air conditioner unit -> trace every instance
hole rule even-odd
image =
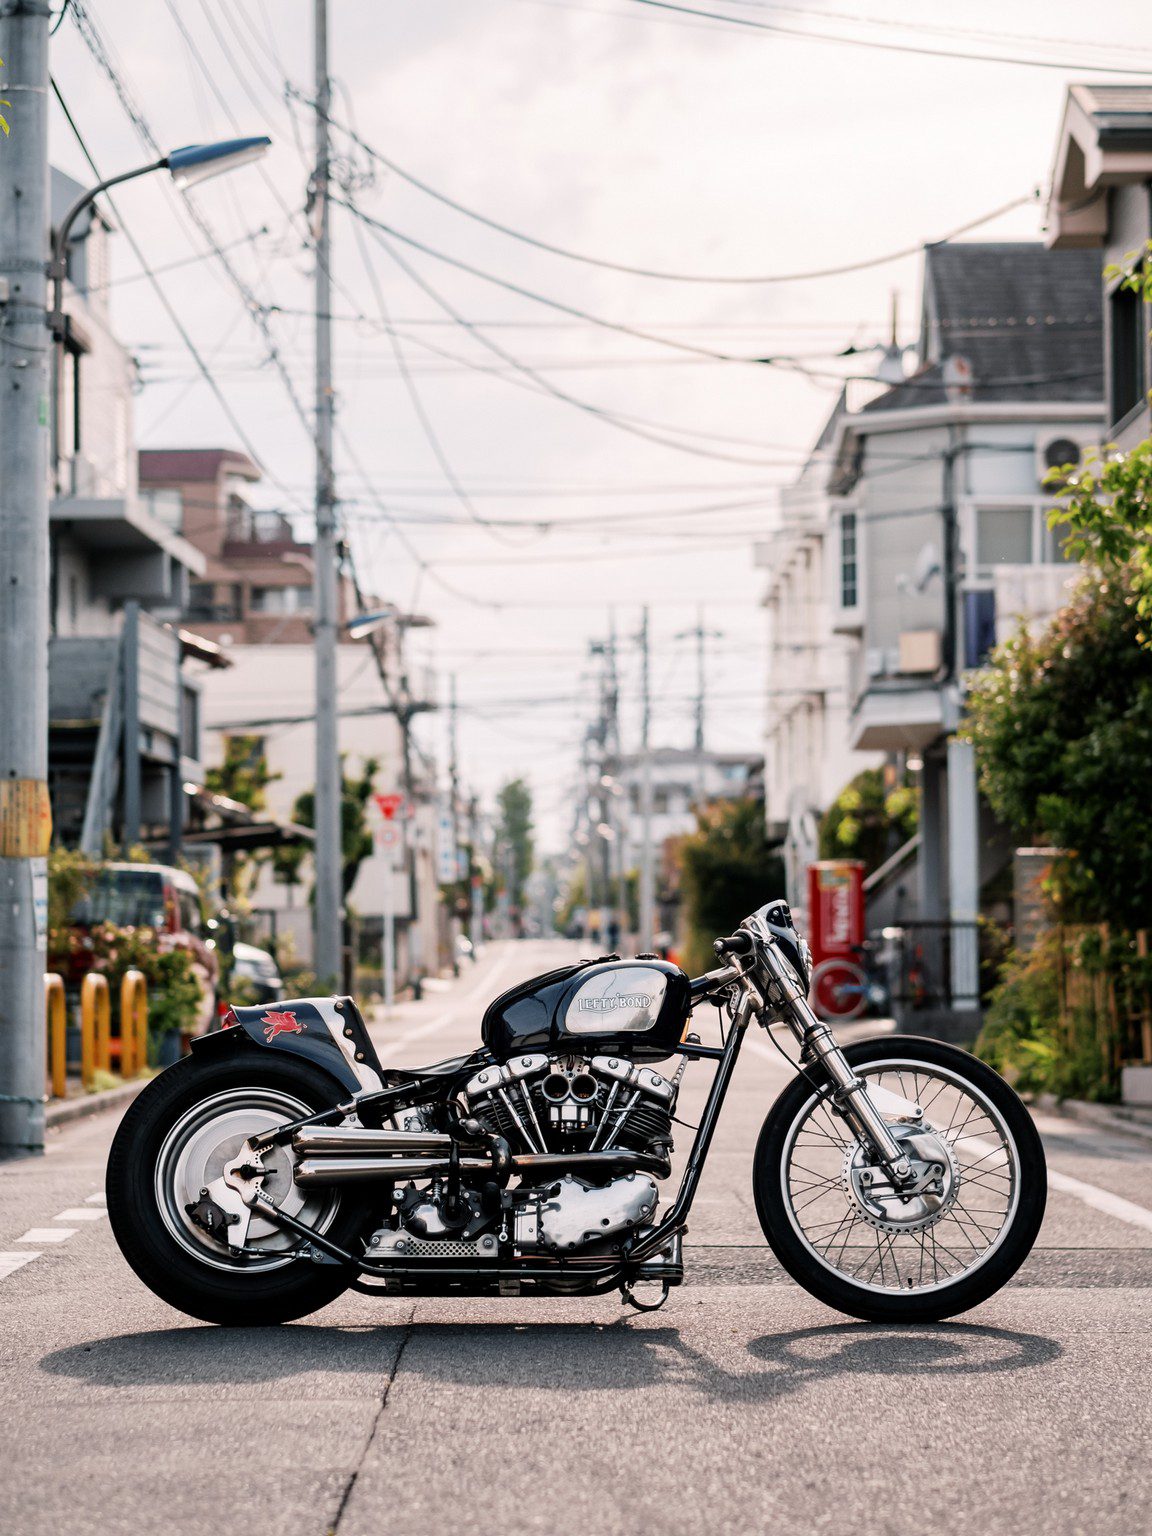
[[[1046,478],[1049,472],[1069,464],[1079,464],[1086,449],[1094,445],[1065,430],[1052,432],[1048,435],[1038,438],[1035,445],[1035,473],[1037,484],[1044,490],[1053,491],[1059,487],[1046,484]]]

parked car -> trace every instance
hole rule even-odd
[[[273,1002],[283,996],[284,986],[275,957],[270,952],[243,942],[236,942],[233,947],[232,978],[245,980],[255,991],[254,1003]]]
[[[71,922],[80,932],[106,922],[122,927],[152,927],[174,946],[191,952],[193,971],[200,985],[201,995],[196,1024],[198,1034],[210,1027],[215,1015],[219,961],[215,941],[208,935],[202,913],[200,893],[193,877],[181,869],[167,865],[112,862],[100,866],[91,890],[75,907]],[[79,982],[86,970],[83,947],[74,958],[75,975],[66,979]]]

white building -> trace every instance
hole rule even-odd
[[[843,610],[856,607],[859,572],[854,527],[840,519],[828,487],[828,449],[847,404],[841,397],[795,485],[784,488],[766,528],[766,538],[755,546],[755,562],[768,573],[763,601],[767,623],[766,725],[764,767],[765,813],[769,836],[783,841],[790,902],[803,918],[806,866],[818,856],[818,820],[847,782],[863,769],[883,761],[879,753],[854,750],[848,740],[850,637],[836,628]]]
[[[973,748],[957,734],[964,713],[965,677],[1023,619],[1038,620],[1058,609],[1074,576],[1046,519],[1055,498],[1041,483],[1050,467],[1068,462],[1102,438],[1104,423],[1099,257],[1092,251],[1049,251],[1038,243],[958,243],[926,249],[918,371],[855,411],[839,414],[830,442],[827,478],[842,568],[855,567],[855,580],[842,579],[832,628],[851,639],[846,749],[887,754],[922,775],[921,833],[913,914],[935,946],[929,964],[959,1009],[975,1008],[977,1000],[976,928],[985,888],[1011,857],[1012,843],[978,798]]]
[[[297,798],[315,784],[314,655],[310,644],[275,644],[231,646],[232,668],[205,681],[205,760],[210,764],[223,762],[229,737],[248,738],[253,754],[263,756],[273,777],[266,790],[267,809],[276,820],[291,821]],[[376,850],[361,866],[347,900],[360,917],[378,927],[390,899],[398,926],[398,979],[442,965],[436,854],[436,810],[434,798],[421,794],[407,831],[414,872],[406,873],[400,850],[390,858]],[[337,657],[340,745],[346,776],[356,777],[370,758],[379,762],[378,792],[401,792],[404,784],[402,735],[367,642],[340,644]],[[279,943],[289,935],[297,960],[307,965],[312,955],[310,868],[306,865],[296,885],[282,884],[265,865],[250,896],[258,920]],[[409,675],[421,697],[429,696],[434,681]],[[411,924],[413,881],[420,923]]]

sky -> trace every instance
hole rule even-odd
[[[1152,8],[1138,0],[884,4],[699,0],[730,25],[633,0],[330,0],[337,188],[333,212],[338,492],[364,588],[436,622],[410,636],[414,655],[457,683],[462,783],[486,796],[516,773],[532,781],[543,844],[561,847],[597,683],[588,647],[616,627],[625,749],[638,742],[640,608],[651,608],[654,745],[690,745],[696,678],[690,631],[702,610],[708,630],[708,745],[719,750],[761,750],[767,693],[761,588],[751,551],[834,402],[842,374],[870,366],[835,354],[885,340],[896,304],[901,341],[915,339],[921,263],[912,255],[840,276],[756,283],[681,282],[606,270],[516,240],[446,206],[370,155],[346,130],[412,177],[476,213],[549,245],[627,267],[699,277],[787,277],[913,249],[1023,198],[1047,181],[1069,80],[1152,80]],[[150,159],[138,122],[164,147],[254,132],[274,138],[265,163],[206,184],[193,195],[228,263],[265,312],[260,325],[165,176],[148,177],[116,193],[116,208],[211,371],[226,406],[204,381],[123,237],[114,242],[114,328],[141,361],[137,446],[249,446],[268,472],[252,499],[290,512],[307,537],[313,472],[311,283],[305,203],[312,152],[312,5],[302,0],[96,0],[84,6],[136,113],[136,126],[68,13],[52,41],[52,73],[102,176]],[[967,238],[1041,239],[1044,202],[1034,198],[974,230]],[[92,178],[61,110],[53,107],[52,159],[83,182]],[[423,723],[429,745],[444,755],[446,710]],[[549,306],[483,279],[481,272],[551,301]],[[1056,65],[989,62],[989,54]]]

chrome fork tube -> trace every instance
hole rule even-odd
[[[763,951],[776,990],[780,993],[788,1020],[804,1052],[816,1058],[824,1068],[835,1087],[837,1104],[842,1108],[854,1131],[871,1144],[879,1159],[899,1179],[905,1179],[911,1170],[908,1160],[869,1097],[865,1082],[855,1074],[831,1032],[814,1014],[789,967],[780,961],[771,945],[765,945]]]

